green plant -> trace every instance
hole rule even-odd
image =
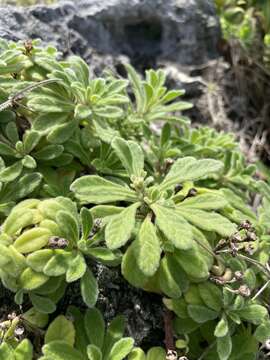
[[[38,42],[8,43],[0,41],[0,212],[1,218],[0,251],[0,276],[2,284],[15,293],[15,301],[25,312],[2,322],[0,355],[27,360],[33,355],[45,360],[60,359],[121,360],[128,356],[129,360],[165,360],[166,356],[186,356],[190,359],[255,360],[269,335],[269,315],[267,308],[270,281],[269,258],[269,209],[270,189],[268,183],[258,179],[258,167],[248,164],[231,134],[219,133],[209,128],[193,129],[180,111],[191,108],[191,104],[177,100],[184,92],[166,89],[164,71],[147,70],[145,79],[141,78],[130,65],[126,66],[127,80],[108,73],[99,78],[93,76],[85,62],[77,56],[61,61],[55,48],[40,48]],[[91,268],[96,262],[111,266],[121,267],[122,275],[131,285],[160,295],[169,315],[165,322],[166,349],[155,347],[146,351],[135,347],[132,339],[123,337],[123,319],[118,317],[107,328],[99,311],[92,308],[98,299],[98,285]],[[68,284],[79,280],[83,299],[89,308],[83,316],[78,309],[71,307],[66,317],[59,314],[58,304]],[[18,323],[27,330],[21,336],[16,330]],[[259,195],[259,206],[254,206],[255,195]],[[17,357],[17,353],[26,354],[24,358]],[[158,130],[151,125],[157,120]]]

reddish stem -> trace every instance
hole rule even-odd
[[[164,319],[165,337],[165,344],[167,352],[170,350],[175,351],[174,337],[173,330],[172,320],[173,318],[172,313],[170,310],[166,309],[164,313]]]

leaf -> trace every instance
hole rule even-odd
[[[141,348],[134,348],[130,353],[128,357],[128,360],[146,360],[146,356],[144,352]],[[156,357],[155,360],[157,360]],[[164,358],[162,359],[164,360]]]
[[[192,157],[186,157],[177,160],[172,166],[169,172],[163,181],[160,186],[160,190],[165,190],[177,184],[182,183],[186,181],[193,181],[198,180],[205,177],[209,177],[209,175],[220,172],[223,167],[223,163],[219,161],[211,159],[207,159],[197,160]]]
[[[72,259],[72,253],[64,250],[59,250],[55,251],[55,255],[52,257],[50,259],[47,263],[43,269],[43,271],[46,275],[51,276],[59,276],[65,274],[69,267],[70,262]]]
[[[177,207],[177,211],[189,222],[203,230],[209,231],[213,231],[223,236],[228,237],[235,233],[237,229],[236,225],[223,216],[217,213],[213,212],[200,210],[192,208],[184,207]]]
[[[228,333],[226,336],[217,338],[217,350],[219,357],[220,360],[227,360],[231,357],[230,356],[232,349],[232,342],[230,334]]]
[[[217,318],[218,314],[218,313],[204,306],[198,305],[188,305],[187,309],[188,311],[188,313],[193,320],[199,323],[203,323]]]
[[[90,210],[85,207],[82,207],[80,213],[81,222],[82,226],[82,238],[86,240],[89,236],[93,225],[93,219]]]
[[[44,267],[45,267],[48,262],[52,257],[54,255],[54,251],[51,249],[40,249],[42,250],[38,250],[28,255],[26,259],[27,265],[37,272],[43,272]]]
[[[19,236],[14,243],[14,245],[15,249],[21,253],[28,253],[33,252],[37,250],[39,250],[43,247],[48,244],[49,239],[51,235],[50,231],[47,229],[39,227],[37,227],[26,231]]]
[[[220,289],[215,285],[209,282],[205,282],[203,283],[198,285],[199,292],[200,296],[204,302],[207,306],[208,307],[218,312],[220,311],[223,305],[222,298],[222,293]]]
[[[8,167],[7,167],[0,171],[0,181],[5,183],[6,182],[10,182],[14,180],[21,174],[23,167],[23,166],[21,161],[17,161],[12,165]]]
[[[69,212],[65,211],[59,211],[56,216],[56,220],[59,227],[63,233],[64,237],[69,240],[74,244],[76,244],[79,238],[79,225],[75,218]]]
[[[80,281],[81,294],[86,305],[90,307],[93,307],[96,303],[98,295],[98,285],[96,280],[93,274],[90,270],[89,268],[88,268],[83,276]]]
[[[267,310],[264,306],[255,304],[248,304],[241,310],[237,310],[236,312],[242,319],[250,322],[254,324],[259,324],[264,321],[264,320],[267,316]]]
[[[102,360],[102,353],[100,349],[96,346],[92,344],[87,346],[87,353],[89,360]]]
[[[132,141],[127,141],[117,136],[112,142],[112,147],[116,153],[129,175],[129,176],[134,175],[139,177],[142,176],[142,172],[144,167],[144,155],[142,150],[140,146],[136,143]]]
[[[263,343],[269,339],[270,333],[270,320],[268,319],[267,319],[257,327],[255,331],[254,336],[259,342]]]
[[[104,340],[103,351],[103,356],[104,360],[107,360],[110,352],[114,344],[123,337],[125,329],[125,317],[121,315],[120,315],[116,317],[110,322],[110,323],[107,329]]]
[[[75,197],[83,203],[89,203],[100,204],[123,200],[133,202],[137,200],[136,192],[125,187],[95,175],[89,175],[87,176],[83,176],[73,182],[71,186],[71,191],[75,192]]]
[[[143,222],[140,228],[138,236],[137,258],[137,262],[140,269],[146,276],[152,276],[157,270],[160,262],[161,250],[159,240],[157,236],[155,227],[151,221],[151,219],[148,215]]]
[[[224,314],[216,326],[215,329],[214,333],[215,337],[223,337],[227,335],[229,331],[228,323],[227,319],[225,315]]]
[[[14,351],[14,360],[32,360],[33,358],[33,347],[31,343],[28,339],[23,339],[18,345]]]
[[[176,260],[186,273],[187,275],[192,277],[196,279],[207,279],[209,275],[208,267],[201,256],[200,257],[200,252],[195,248],[191,248],[193,249],[185,250],[177,250],[174,252],[174,256]]]
[[[94,308],[87,310],[84,317],[84,324],[85,328],[88,338],[90,344],[102,349],[103,344],[104,340],[105,330],[105,323],[103,317],[101,313],[98,309]]]
[[[85,360],[85,357],[78,351],[64,341],[53,341],[43,346],[42,349],[43,353],[48,359],[52,360]]]
[[[48,298],[34,294],[35,293],[30,293],[29,297],[34,307],[41,313],[49,314],[54,312],[56,310],[56,306],[55,303]]]
[[[166,359],[166,353],[164,349],[160,347],[152,347],[147,353],[146,360],[162,360]]]
[[[68,345],[73,346],[75,341],[75,330],[72,322],[62,315],[59,315],[51,322],[45,334],[45,339],[44,337],[45,344],[56,341],[61,341]]]
[[[109,354],[108,360],[122,360],[129,354],[132,349],[134,345],[134,340],[131,338],[126,337],[119,340],[114,344]]]
[[[62,154],[64,150],[64,147],[61,145],[47,145],[40,150],[34,153],[36,154],[33,155],[36,159],[41,160],[51,160],[56,158]]]
[[[3,227],[3,232],[9,235],[15,235],[16,232],[29,225],[32,224],[33,218],[33,212],[30,210],[23,209],[19,209],[15,207],[11,212],[3,224],[2,229]]]
[[[190,226],[182,216],[172,208],[167,207],[156,204],[152,204],[151,208],[154,212],[156,216],[156,224],[159,228],[164,234],[173,244],[176,248],[181,249],[191,249],[193,242],[193,237],[192,230]]]
[[[125,245],[131,236],[133,230],[135,226],[135,218],[137,209],[141,203],[136,203],[124,209],[120,214],[114,215],[108,223],[105,229],[105,238],[106,244],[109,248],[113,250],[119,248],[124,245]]]
[[[178,204],[178,208],[184,208],[186,207],[190,208],[194,208],[204,210],[216,210],[224,208],[228,203],[226,199],[222,196],[217,194],[205,193],[206,194],[201,194],[191,197],[189,197],[183,201]]]
[[[85,274],[87,267],[85,260],[83,256],[79,251],[76,256],[74,256],[72,260],[69,263],[69,265],[66,274],[66,281],[69,283],[73,282],[79,279]]]
[[[171,298],[175,299],[179,298],[182,294],[181,288],[180,288],[175,279],[171,271],[168,257],[166,255],[161,261],[159,270],[158,271],[158,280],[160,288],[163,292],[164,293]]]
[[[49,277],[41,273],[36,272],[30,268],[26,268],[21,275],[19,279],[20,286],[25,290],[29,290],[27,291],[33,290],[39,287],[48,281]]]
[[[84,316],[83,316],[78,308],[72,305],[68,307],[67,315],[72,317],[74,326],[76,334],[75,339],[75,348],[77,349],[86,356],[87,356],[87,345],[89,344],[89,340],[88,340],[84,325]]]
[[[24,198],[33,192],[40,184],[42,179],[42,175],[38,173],[32,172],[34,173],[23,175],[25,176],[20,177],[19,181],[16,182],[16,190],[17,191],[12,194],[12,198],[15,200]]]
[[[3,342],[2,344],[1,342],[0,349],[0,359],[14,360],[13,353],[12,355],[13,351],[12,347],[7,344],[8,343]]]
[[[48,314],[45,314],[41,313],[38,311],[33,307],[32,307],[21,316],[28,321],[31,324],[40,328],[44,328],[47,324],[49,319]]]

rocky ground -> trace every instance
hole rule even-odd
[[[123,63],[130,62],[141,72],[150,67],[163,67],[167,74],[169,88],[186,88],[185,98],[194,103],[194,108],[186,114],[191,117],[193,124],[207,124],[222,130],[235,132],[250,160],[254,160],[259,154],[266,162],[270,160],[267,140],[268,132],[266,124],[269,113],[269,108],[266,100],[269,95],[266,90],[269,74],[240,54],[235,52],[234,44],[224,44],[221,39],[220,27],[212,0],[79,0],[75,2],[69,1],[59,1],[56,5],[25,8],[5,7],[0,9],[0,37],[12,40],[25,40],[31,38],[41,38],[44,44],[52,43],[61,51],[63,57],[73,54],[81,55],[89,64],[94,73],[100,74],[106,67],[123,76]],[[160,298],[146,294],[127,285],[116,270],[100,267],[95,270],[101,287],[98,305],[105,313],[105,318],[110,319],[118,313],[123,313],[128,318],[128,333],[134,337],[138,345],[147,346],[162,343],[163,331],[162,308]],[[65,298],[58,309],[62,311],[71,303],[81,305],[81,300],[76,294],[76,286],[69,289]],[[9,311],[7,299],[11,294],[1,291],[0,300],[2,313]],[[262,79],[259,84],[254,82],[255,76]]]

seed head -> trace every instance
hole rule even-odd
[[[250,297],[251,293],[251,291],[248,286],[244,284],[245,285],[241,285],[238,290],[238,294],[244,297]]]

